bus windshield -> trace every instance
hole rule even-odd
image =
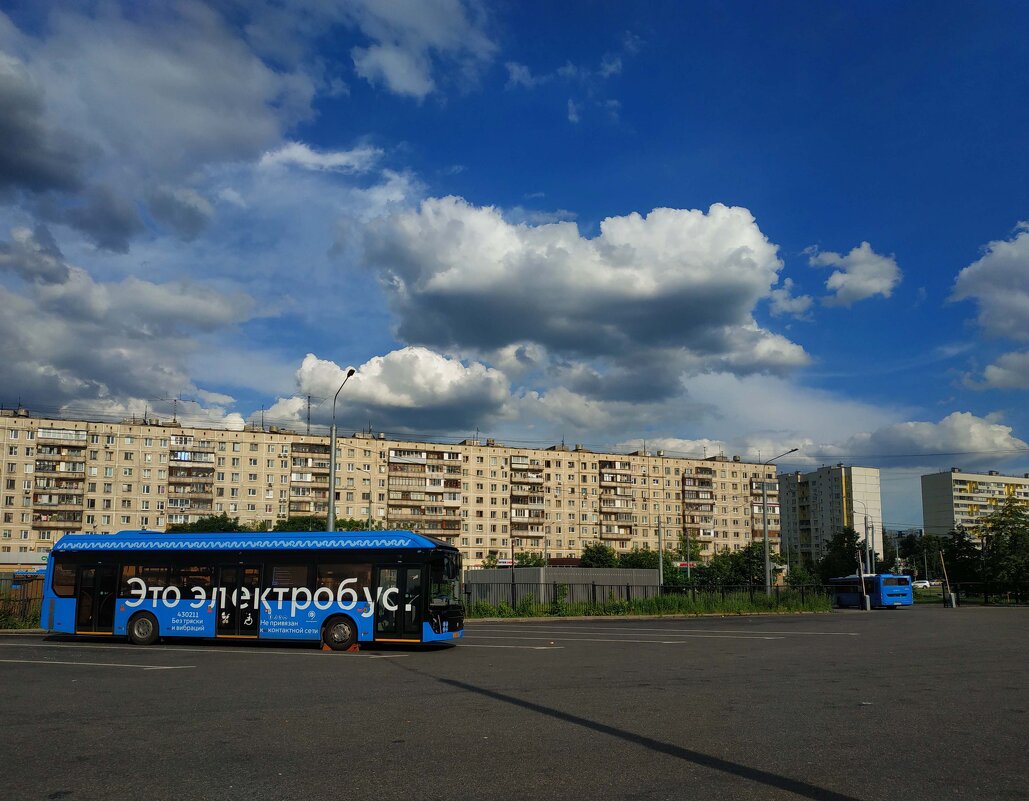
[[[460,589],[459,585],[461,569],[460,554],[448,554],[436,555],[431,562],[430,571],[430,604],[435,605],[460,604]]]

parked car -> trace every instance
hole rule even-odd
[[[929,580],[913,580],[912,583],[912,589],[928,589],[931,585]]]

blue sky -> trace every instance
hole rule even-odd
[[[341,395],[336,417],[345,427],[432,439],[480,434],[513,444],[583,443],[596,448],[660,448],[682,456],[723,452],[757,460],[798,446],[785,470],[840,462],[881,467],[887,526],[920,524],[919,474],[955,467],[1029,471],[1029,195],[1027,7],[1020,3],[779,3],[279,2],[213,3],[0,3],[0,342],[0,401],[44,412],[109,418],[170,411],[172,397],[186,421],[236,427],[254,419],[298,428],[327,422],[333,394],[348,366],[359,371]]]

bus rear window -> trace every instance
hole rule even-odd
[[[52,587],[55,594],[60,597],[72,597],[74,594],[76,574],[75,565],[55,563],[53,571],[52,583]]]

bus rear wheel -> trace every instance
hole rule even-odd
[[[357,631],[356,626],[350,618],[344,617],[336,617],[330,619],[324,626],[322,638],[324,644],[334,651],[346,651],[357,642]]]
[[[129,641],[133,644],[138,645],[150,645],[156,642],[159,637],[159,627],[156,618],[152,615],[148,613],[140,613],[132,618],[129,622],[127,628]]]

